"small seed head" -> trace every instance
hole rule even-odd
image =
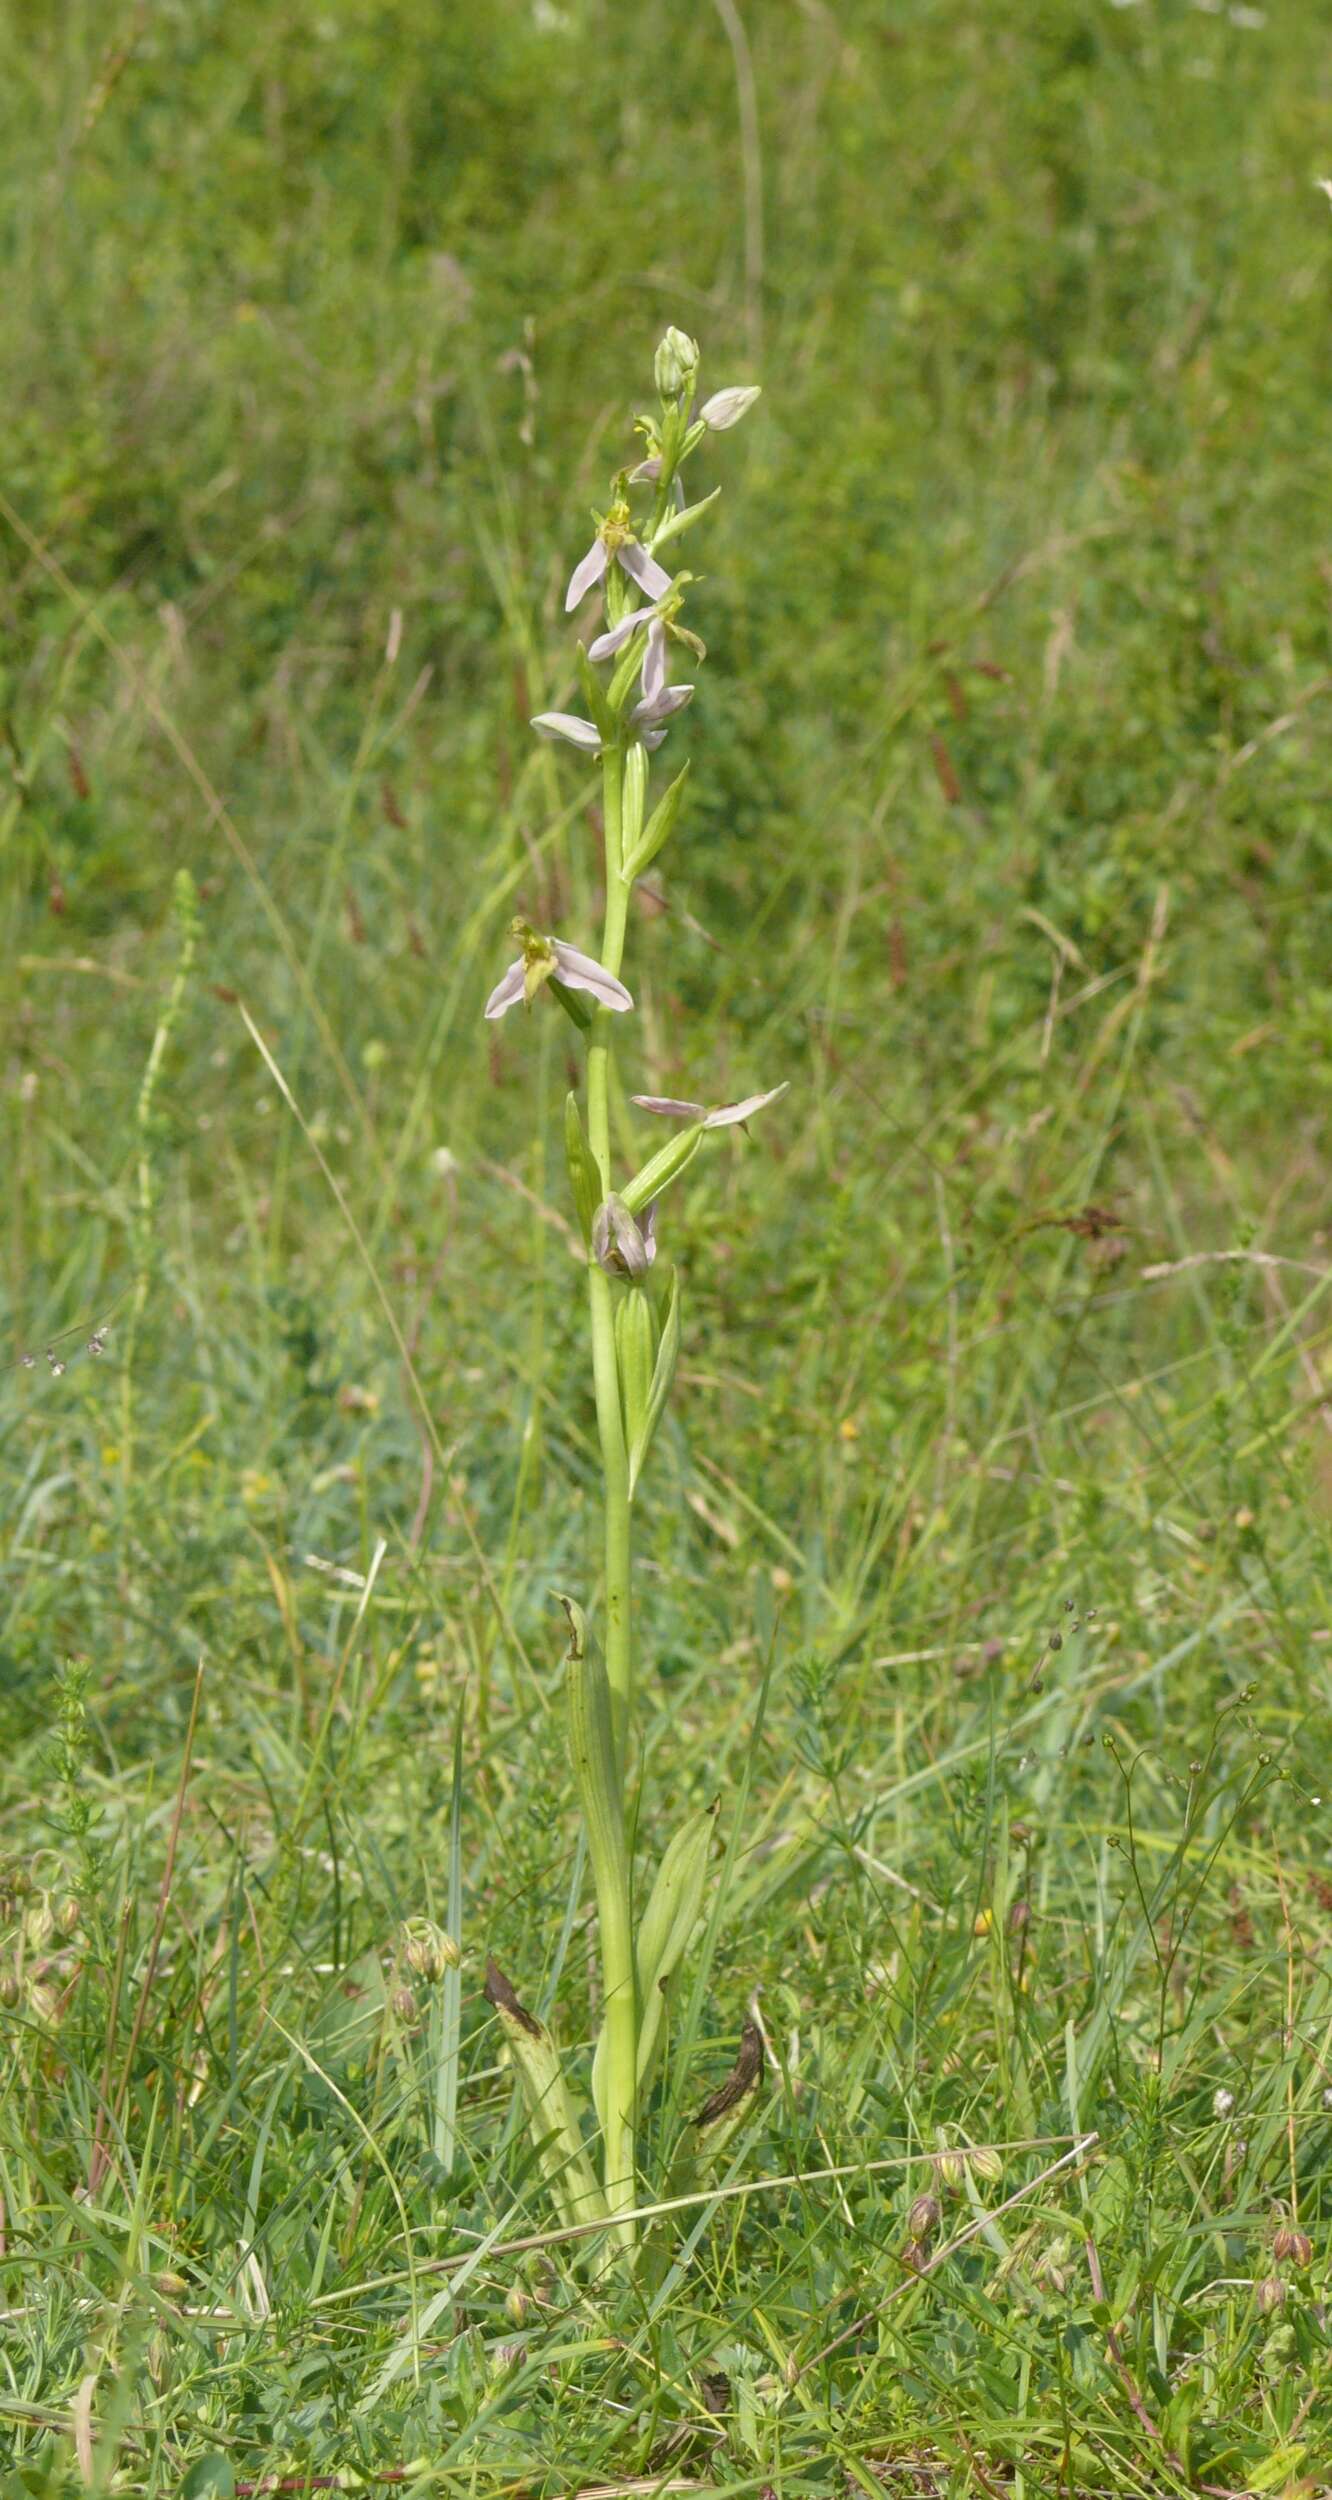
[[[411,1971],[431,1985],[438,1983],[447,1970],[459,1967],[461,1955],[454,1939],[431,1921],[413,1921],[406,1932],[404,1958]]]
[[[1229,2120],[1235,2107],[1235,2094],[1226,2087],[1219,2087],[1213,2097],[1212,2105],[1214,2116],[1221,2121]]]

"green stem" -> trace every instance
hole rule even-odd
[[[634,1686],[628,1457],[624,1439],[615,1348],[611,1281],[594,1259],[589,1264],[589,1294],[595,1397],[603,1469],[605,1529],[605,1660],[612,1701],[617,1757],[622,1770],[629,1746]],[[623,879],[623,756],[619,748],[607,750],[602,763],[606,870],[606,917],[600,961],[617,976],[623,955],[629,889]],[[603,1198],[611,1191],[609,1076],[614,1016],[601,1008],[591,1027],[588,1052],[588,1140],[598,1170]]]

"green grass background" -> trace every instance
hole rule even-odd
[[[1332,1394],[1328,1331],[1329,713],[1332,55],[1325,7],[924,0],[505,0],[5,0],[0,564],[3,1261],[0,1931],[0,2489],[162,2494],[393,2472],[410,2491],[1055,2494],[1325,2488],[1332,2057],[1328,1559]],[[671,319],[702,339],[705,387],[760,379],[759,410],[702,456],[724,496],[688,549],[709,656],[688,726],[692,798],[630,939],[635,1086],[720,1101],[789,1079],[783,1110],[694,1168],[671,1202],[687,1329],[681,1382],[641,1509],[645,1857],[711,1792],[733,1837],[721,1919],[648,2141],[653,2164],[727,2064],[756,1991],[772,2063],[733,2175],[751,2191],[672,2224],[655,2282],[592,2293],[562,2250],[493,2255],[547,2220],[478,1982],[491,1948],[585,2059],[591,1941],[561,1734],[556,1586],[596,1603],[596,1444],[557,1121],[571,1061],[555,1016],[482,1024],[513,910],[594,943],[599,901],[588,775],[525,725],[574,686],[561,594]],[[399,1921],[447,1909],[451,1837],[462,1864],[459,2126],[442,2160],[432,2042],[393,2009]],[[954,2255],[918,2281],[901,2254],[930,2152],[1004,2145],[1002,2179],[941,2182]],[[194,950],[169,1011],[182,868],[199,888]],[[1096,2159],[1031,2184],[1087,2128]],[[1296,2218],[1313,2264],[1272,2254]]]

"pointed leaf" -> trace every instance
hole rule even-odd
[[[620,1194],[622,1202],[631,1214],[637,1214],[687,1167],[697,1150],[704,1133],[704,1123],[700,1122],[682,1130],[653,1155]]]
[[[643,1286],[631,1285],[617,1292],[614,1325],[617,1368],[626,1447],[632,1450],[646,1424],[658,1346],[658,1333],[649,1293]]]
[[[657,855],[674,829],[690,768],[688,761],[657,804],[624,866],[624,875],[629,881],[639,876]]]
[[[492,1959],[488,1964],[483,1994],[497,2013],[524,2096],[541,2170],[561,2217],[569,2223],[601,2218],[606,2208],[595,2179],[557,2047],[551,2031],[520,2002],[510,1982]]]
[[[681,534],[715,502],[721,491],[720,485],[698,502],[668,516],[653,536],[653,551],[658,550]]]
[[[604,689],[592,666],[585,646],[580,642],[577,647],[577,666],[580,684],[588,712],[603,741],[610,744],[615,735],[615,719],[606,700]]]
[[[585,1243],[590,1240],[593,1221],[601,1195],[599,1177],[583,1127],[576,1095],[571,1091],[566,1097],[564,1131],[566,1159],[576,1212]]]
[[[641,1919],[637,1939],[640,1999],[639,2059],[639,2090],[647,2088],[655,2064],[669,1992],[700,1916],[718,1810],[718,1802],[689,1818],[669,1843]]]
[[[629,1493],[632,1500],[673,1381],[679,1352],[681,1332],[678,1274],[673,1273],[643,1422],[629,1449]]]

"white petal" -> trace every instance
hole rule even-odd
[[[600,1004],[616,1012],[631,1010],[634,1002],[627,988],[593,958],[559,940],[553,940],[553,946],[557,967],[557,976],[568,988],[585,992],[596,998]]]
[[[672,717],[692,700],[694,689],[691,684],[671,687],[663,687],[659,693],[635,706],[630,717],[635,724],[644,724],[651,730]]]
[[[601,634],[589,645],[588,658],[594,662],[599,662],[612,657],[653,613],[651,606],[643,606],[630,611],[619,623]]]
[[[740,421],[761,395],[761,386],[729,386],[712,395],[699,411],[702,421],[712,430],[723,431],[728,430]]]
[[[607,549],[598,537],[575,568],[568,586],[565,603],[566,613],[576,607],[590,588],[604,577],[608,563]]]
[[[543,738],[550,740],[562,740],[584,751],[595,754],[601,752],[602,742],[600,733],[593,724],[575,716],[557,712],[552,712],[532,717],[531,724]]]
[[[630,539],[617,550],[618,560],[623,568],[653,602],[659,600],[672,588],[671,578],[639,542]]]
[[[652,1115],[688,1122],[706,1121],[708,1117],[706,1106],[693,1102],[671,1098],[645,1097],[635,1096],[630,1098],[635,1106]]]
[[[505,972],[491,993],[485,1008],[485,1017],[490,1020],[497,1020],[522,999],[524,993],[525,961],[520,956]]]
[[[706,1114],[704,1125],[711,1130],[742,1123],[755,1114],[781,1098],[789,1089],[789,1082],[785,1082],[776,1088],[764,1093],[751,1096],[736,1104],[724,1107]]]
[[[666,685],[667,652],[665,628],[658,619],[649,628],[641,676],[641,691],[644,701],[651,705],[660,696]]]

